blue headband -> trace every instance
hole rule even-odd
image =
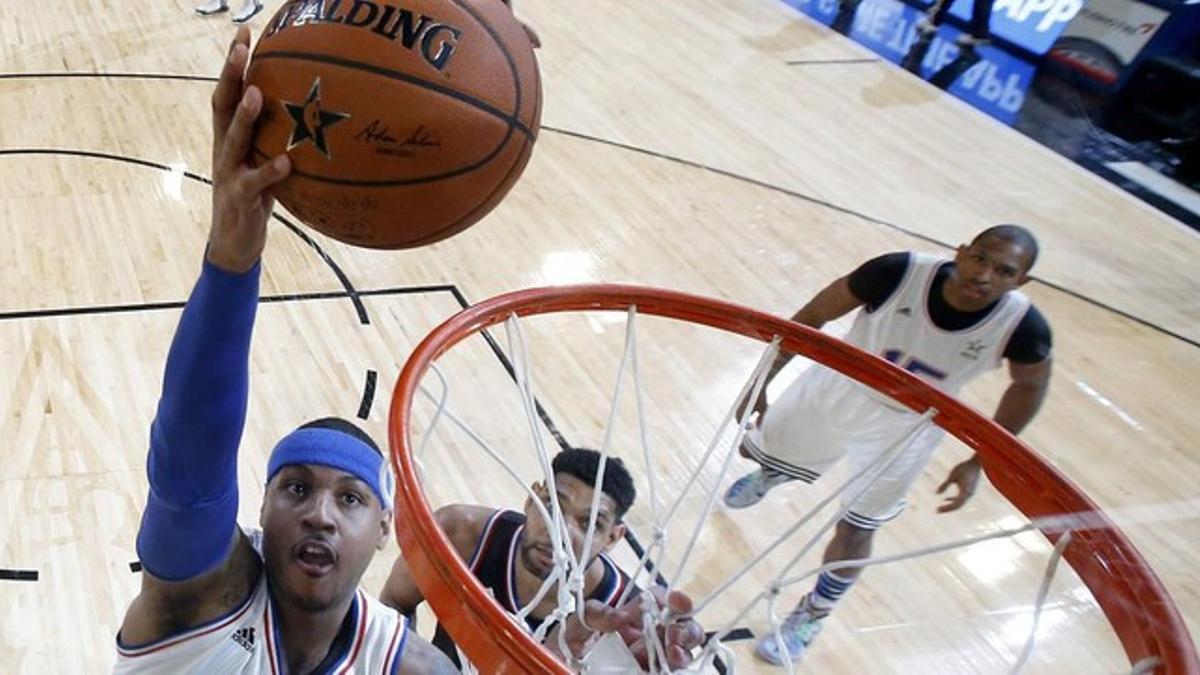
[[[388,464],[378,452],[364,442],[347,433],[327,428],[304,428],[292,432],[279,441],[272,452],[268,465],[267,483],[285,466],[304,464],[325,466],[346,472],[370,486],[385,509],[391,509],[394,490],[394,484]]]

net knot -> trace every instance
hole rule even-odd
[[[582,567],[576,567],[567,580],[567,591],[573,596],[581,592],[585,587],[585,581]]]

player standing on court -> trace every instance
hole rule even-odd
[[[950,260],[914,252],[886,254],[871,260],[823,289],[791,318],[814,329],[862,307],[845,339],[860,348],[883,357],[952,395],[969,380],[1008,359],[1011,378],[993,418],[998,424],[1016,435],[1033,419],[1046,394],[1051,371],[1051,330],[1042,315],[1017,288],[1026,282],[1039,250],[1035,239],[1026,229],[1011,224],[987,228]],[[753,407],[758,414],[757,427],[747,433],[741,452],[761,465],[759,469],[737,480],[726,492],[725,504],[740,509],[756,503],[772,488],[792,480],[811,482],[847,454],[855,474],[885,453],[916,422],[916,413],[819,363],[806,371],[768,409],[765,388]],[[903,511],[905,495],[942,437],[942,429],[931,425],[917,435],[872,484],[861,477],[846,488],[849,496],[864,490],[848,507],[822,559],[825,563],[869,557],[875,531]],[[783,624],[782,635],[792,660],[798,660],[821,629],[822,622],[860,574],[858,567],[825,572]],[[981,470],[977,456],[957,465],[937,490],[958,489],[938,510],[945,513],[959,508],[975,493]],[[765,660],[781,666],[784,653],[773,635],[761,639],[755,652]],[[780,353],[766,377],[769,383],[792,356]]]
[[[261,0],[245,0],[241,9],[234,13],[231,18],[234,23],[244,23],[249,21],[260,12],[262,11],[263,7]],[[196,8],[198,14],[206,16],[228,11],[228,0],[208,0],[210,1]]]

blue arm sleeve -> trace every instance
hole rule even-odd
[[[137,551],[144,568],[154,576],[167,581],[184,581],[213,569],[229,555],[238,510],[237,453],[244,425],[248,393],[248,366],[250,342],[258,301],[259,264],[241,276],[225,272],[207,262],[184,310],[166,361],[163,389],[151,431],[147,467],[150,489],[137,540]]]

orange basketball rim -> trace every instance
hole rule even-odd
[[[395,386],[388,422],[392,461],[397,474],[396,535],[413,577],[443,625],[482,673],[565,673],[570,672],[520,628],[475,579],[436,524],[416,472],[408,429],[418,385],[433,361],[456,343],[510,317],[578,311],[626,311],[634,305],[639,313],[699,324],[767,342],[780,335],[780,349],[806,356],[878,390],[918,412],[936,408],[935,423],[979,453],[989,480],[1014,506],[1031,519],[1086,512],[1089,529],[1075,530],[1063,556],[1095,597],[1120,640],[1131,663],[1157,658],[1155,673],[1200,675],[1200,660],[1184,622],[1168,593],[1138,550],[1098,506],[1073,483],[1023,442],[964,404],[889,363],[826,334],[791,321],[723,301],[666,290],[622,285],[599,284],[528,289],[497,296],[457,313],[430,333],[410,356]],[[1042,531],[1052,543],[1061,535]]]

